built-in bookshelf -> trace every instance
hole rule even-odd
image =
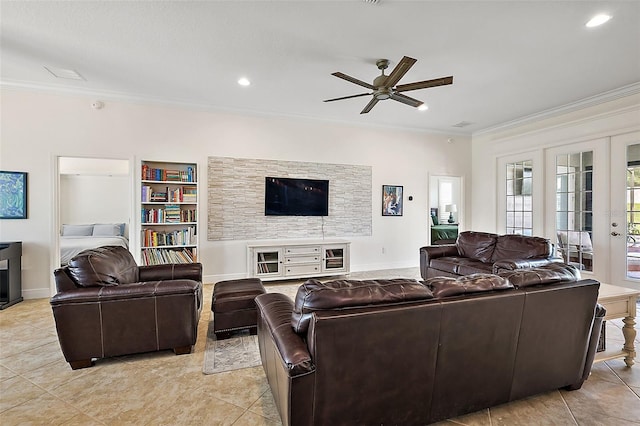
[[[141,237],[140,242],[141,249],[140,256],[140,264],[147,265],[173,263],[189,263],[197,261],[198,243],[198,191],[197,164],[193,163],[150,161],[142,160],[141,165],[140,206]]]

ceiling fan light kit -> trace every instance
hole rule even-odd
[[[376,62],[376,66],[381,70],[381,75],[374,78],[373,85],[339,72],[331,74],[337,77],[366,88],[373,91],[370,93],[365,93],[330,99],[325,100],[324,102],[329,102],[365,96],[374,96],[361,112],[361,114],[367,113],[376,105],[378,101],[390,99],[397,101],[416,108],[423,106],[423,102],[400,93],[403,92],[445,85],[449,85],[453,83],[453,76],[445,77],[400,85],[396,85],[415,63],[416,59],[404,56],[388,76],[383,72],[389,67],[389,60],[385,59],[381,59]]]

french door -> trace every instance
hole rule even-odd
[[[611,283],[633,288],[640,289],[640,132],[633,132],[627,134],[611,137],[611,157],[612,161],[611,174],[611,203],[609,235],[611,243],[610,270]]]
[[[565,261],[578,267],[584,277],[591,277],[602,282],[640,289],[640,131],[627,134],[560,146],[548,149],[545,155],[546,194],[545,233],[554,240]]]

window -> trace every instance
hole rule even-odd
[[[506,233],[511,234],[532,235],[533,231],[533,208],[532,204],[533,164],[532,159],[527,161],[515,162],[506,164]]]

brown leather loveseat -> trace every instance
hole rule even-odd
[[[130,252],[123,247],[107,246],[83,251],[72,259],[67,266],[54,271],[57,293],[50,300],[56,325],[59,342],[66,361],[75,369],[92,366],[94,358],[102,358],[128,354],[171,349],[177,354],[190,353],[196,341],[198,323],[202,306],[202,265],[198,263],[184,264],[172,264],[138,267]]]
[[[467,231],[460,233],[455,244],[420,247],[420,271],[423,279],[439,276],[455,277],[477,273],[499,273],[500,271],[536,267],[563,261],[562,257],[556,254],[554,245],[547,239],[539,237],[516,235],[512,234],[502,235],[482,232]]]
[[[311,279],[299,288],[295,302],[283,294],[269,293],[256,297],[259,316],[258,334],[262,363],[277,407],[284,425],[364,425],[427,424],[559,388],[578,389],[589,375],[597,344],[604,311],[597,303],[599,283],[593,280],[579,280],[569,265],[560,265],[547,269],[511,271],[509,278],[489,274],[452,278],[441,277],[421,282],[406,279],[361,281],[341,280],[323,283]]]

